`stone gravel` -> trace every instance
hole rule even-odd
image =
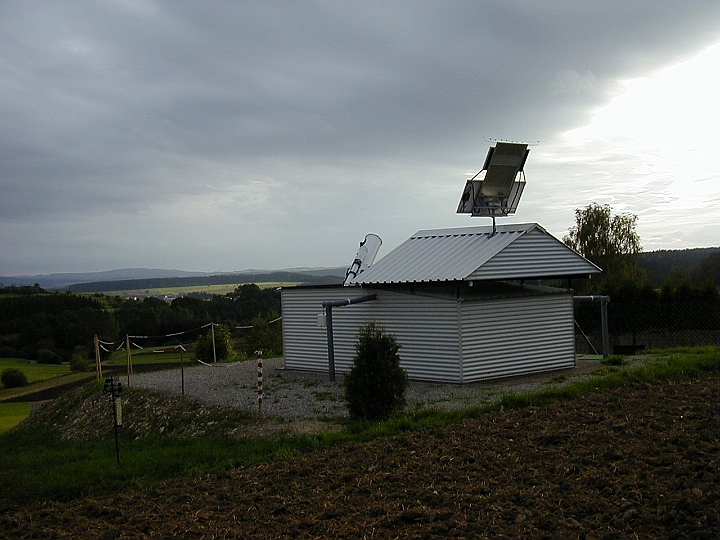
[[[212,366],[198,365],[184,369],[184,374],[178,369],[134,375],[130,381],[133,386],[180,396],[184,385],[185,398],[213,405],[239,409],[255,414],[259,410],[257,386],[257,365],[255,359],[242,362]],[[344,418],[348,416],[343,399],[342,375],[338,375],[336,382],[330,382],[326,373],[285,370],[282,357],[263,361],[263,397],[261,413],[263,417],[303,420]],[[411,381],[406,394],[408,408],[433,408],[449,410],[491,403],[507,392],[523,392],[547,386],[568,384],[588,375],[602,367],[598,360],[579,360],[575,369],[463,385],[430,383]]]

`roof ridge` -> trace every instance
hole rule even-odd
[[[492,226],[467,226],[465,227],[455,227],[435,229],[424,229],[416,231],[410,238],[439,237],[478,235],[490,234],[494,231]],[[494,228],[496,233],[504,233],[527,232],[535,228],[540,228],[543,232],[547,232],[536,223],[520,223],[516,224],[498,225]]]

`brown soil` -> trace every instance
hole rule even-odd
[[[2,528],[3,538],[208,538],[545,538],[549,539],[576,538],[718,538],[718,381],[713,378],[690,382],[639,385],[592,394],[566,403],[484,415],[447,428],[407,433],[362,444],[351,444],[222,473],[177,480],[102,498],[40,503],[4,511]]]

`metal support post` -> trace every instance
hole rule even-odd
[[[328,356],[329,378],[330,382],[335,382],[336,378],[335,369],[334,346],[332,318],[332,306],[325,306],[326,314],[326,322],[327,340]]]
[[[364,296],[351,299],[333,300],[323,301],[322,305],[325,310],[325,321],[327,332],[328,360],[329,370],[329,379],[332,383],[336,380],[335,369],[334,345],[332,319],[332,308],[350,305],[374,300],[378,299],[376,294],[370,294]]]
[[[610,356],[609,329],[608,326],[608,306],[609,296],[605,296],[600,299],[601,314],[602,334],[602,350],[603,358],[606,359]]]

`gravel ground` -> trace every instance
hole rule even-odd
[[[342,375],[333,383],[328,381],[328,374],[285,370],[283,358],[265,359],[263,364],[264,384],[264,395],[261,414],[265,417],[305,420],[347,417],[347,412],[343,400]],[[576,381],[603,367],[598,360],[579,360],[575,369],[550,372],[534,375],[462,385],[426,383],[411,381],[406,394],[409,409],[431,407],[449,410],[490,403],[506,392],[523,392],[552,384],[561,385]],[[258,412],[257,385],[257,366],[254,360],[210,367],[202,365],[184,369],[184,382],[186,398],[218,406],[236,408],[253,413]],[[131,380],[133,386],[179,395],[182,391],[182,377],[180,369],[135,375]]]

